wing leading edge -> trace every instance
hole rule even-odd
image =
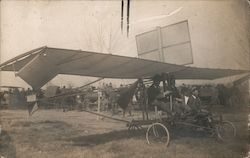
[[[150,78],[156,74],[167,73],[174,75],[176,79],[202,79],[209,80],[250,72],[247,70],[215,69],[190,67],[179,65],[171,64],[148,60],[122,56],[84,51],[83,51],[44,47],[32,51],[19,56],[0,65],[0,71],[16,71],[18,76],[20,77],[35,89],[41,88],[41,87],[58,74],[76,75],[109,78],[135,79],[138,78]]]

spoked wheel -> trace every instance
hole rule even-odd
[[[154,123],[148,127],[146,134],[146,139],[148,144],[159,143],[163,143],[167,145],[165,146],[168,146],[170,138],[169,133],[169,132],[166,126],[160,123]]]
[[[236,135],[236,129],[235,125],[231,122],[227,121],[225,121],[221,122],[221,123],[217,125],[216,130],[217,135],[218,139],[224,142],[227,142],[233,139]]]

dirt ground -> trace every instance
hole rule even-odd
[[[235,123],[237,128],[237,138],[231,143],[224,143],[216,141],[214,138],[192,134],[183,131],[172,131],[170,145],[167,147],[162,144],[149,145],[146,143],[144,131],[136,134],[128,133],[126,124],[112,120],[106,119],[97,120],[97,116],[84,112],[73,111],[65,112],[61,110],[54,110],[40,110],[29,118],[27,110],[1,110],[0,114],[2,129],[0,137],[0,155],[6,158],[93,158],[146,158],[232,158],[241,158],[248,149],[247,144],[248,140],[247,127],[247,112],[224,112],[227,119]]]

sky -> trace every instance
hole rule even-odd
[[[130,11],[130,30],[128,38],[126,32],[126,2],[125,6],[123,32],[121,29],[121,1],[108,0],[96,1],[46,1],[24,0],[20,1],[14,0],[10,1],[4,0],[0,2],[1,6],[1,62],[3,62],[25,52],[43,46],[91,51],[135,57],[137,57],[137,52],[135,36],[138,34],[155,29],[158,25],[161,27],[181,21],[188,20],[192,45],[193,57],[194,63],[190,66],[214,68],[241,69],[249,69],[250,65],[249,26],[249,8],[248,4],[245,0],[233,1],[207,1],[203,0],[177,1],[169,1],[131,0]],[[94,79],[86,77],[60,75],[52,80],[50,84],[79,86]],[[1,72],[1,85],[10,85],[27,86],[23,80],[14,76],[14,73]],[[120,80],[120,82],[128,83],[128,80]]]

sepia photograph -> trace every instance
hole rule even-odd
[[[250,0],[0,0],[0,158],[250,158],[250,8]]]

